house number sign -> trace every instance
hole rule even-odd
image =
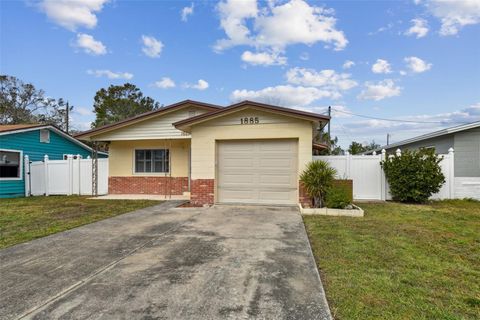
[[[259,118],[257,117],[244,117],[240,119],[240,123],[243,125],[252,124],[259,124]]]

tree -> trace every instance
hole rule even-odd
[[[327,192],[332,186],[336,174],[336,170],[330,166],[328,162],[320,160],[316,160],[309,163],[306,169],[301,173],[300,180],[307,193],[314,201],[314,208],[320,208],[324,206],[326,196]]]
[[[319,143],[327,144],[329,147],[328,149],[322,150],[317,154],[322,155],[339,155],[343,154],[343,150],[338,144],[338,139],[336,136],[332,139],[330,138],[328,133],[324,132],[318,132],[317,130],[317,134],[314,135],[314,142]]]
[[[144,97],[142,91],[134,85],[126,82],[124,85],[118,86],[112,85],[106,89],[104,88],[100,89],[96,94],[94,98],[94,111],[96,115],[96,119],[92,124],[92,128],[94,128],[108,124],[114,123],[140,114],[146,112],[154,110],[160,107],[159,103],[148,97]]]
[[[358,154],[359,154],[365,151],[365,147],[360,143],[354,141],[353,140],[348,149],[348,152],[353,155]]]
[[[364,144],[353,141],[352,142],[349,147],[347,151],[351,154],[358,154],[372,150],[376,150],[376,149],[380,148],[380,145],[374,142],[376,141],[372,140],[369,144]]]
[[[43,90],[36,89],[34,85],[29,83],[25,83],[21,80],[15,77],[6,75],[0,75],[0,124],[37,124],[52,124],[64,130],[66,125],[65,111],[66,106],[63,99],[56,100],[52,98],[47,98]],[[70,111],[74,108],[70,106]]]

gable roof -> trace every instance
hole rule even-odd
[[[374,151],[378,152],[384,149],[389,149],[399,147],[408,144],[425,140],[442,136],[471,129],[476,128],[480,128],[480,121],[476,121],[471,123],[465,124],[436,131],[415,137],[403,140],[398,142],[383,146],[375,150],[371,150],[364,153],[371,153]]]
[[[48,129],[54,132],[68,140],[91,152],[92,152],[92,148],[78,140],[62,130],[53,125],[37,124],[18,124],[16,125],[0,125],[0,136],[4,136],[12,134],[26,132],[43,129]],[[108,153],[99,151],[98,154],[108,155]]]
[[[178,129],[185,130],[191,126],[195,124],[209,120],[213,118],[221,116],[240,110],[244,108],[251,107],[261,110],[272,111],[276,113],[312,121],[329,121],[330,117],[329,116],[288,108],[261,103],[246,100],[239,103],[231,105],[227,107],[214,111],[193,117],[176,122],[172,125]]]
[[[0,125],[0,132],[16,131],[17,130],[31,128],[46,126],[42,124],[14,124],[12,125]]]
[[[156,110],[151,111],[114,123],[105,125],[100,127],[85,131],[74,136],[77,138],[85,138],[94,134],[104,133],[115,129],[151,118],[158,116],[164,113],[185,107],[189,105],[209,110],[217,110],[223,107],[220,106],[201,102],[192,100],[185,100],[180,102],[163,107]]]

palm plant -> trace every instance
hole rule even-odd
[[[300,180],[308,195],[313,199],[315,208],[321,208],[324,204],[327,191],[332,185],[336,174],[336,170],[330,166],[328,162],[320,160],[316,160],[309,163],[306,168],[300,176]]]

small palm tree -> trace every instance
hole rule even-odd
[[[320,160],[316,160],[309,163],[303,173],[301,174],[300,179],[307,193],[314,201],[314,208],[321,208],[325,202],[325,198],[327,190],[332,186],[336,174],[336,170],[330,166],[328,162]]]

